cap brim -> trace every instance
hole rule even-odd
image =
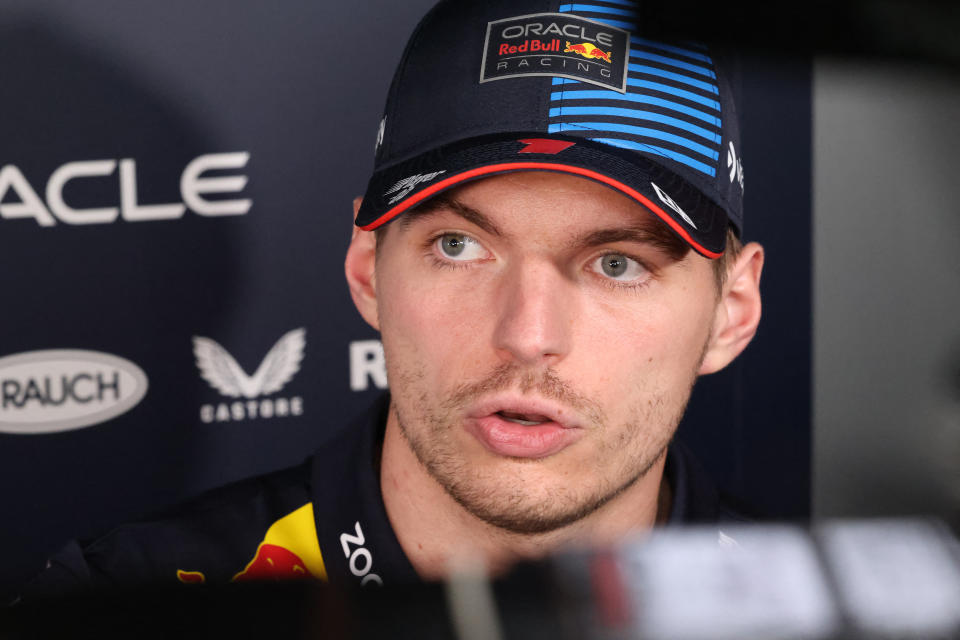
[[[373,230],[432,197],[466,182],[498,174],[520,171],[552,171],[576,175],[605,184],[636,201],[665,223],[675,234],[701,255],[713,259],[720,257],[725,249],[727,216],[722,208],[669,170],[633,152],[621,152],[615,147],[583,139],[539,134],[517,134],[507,137],[475,139],[453,144],[382,169],[372,176],[355,224],[365,230]]]

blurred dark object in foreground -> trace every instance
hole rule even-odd
[[[459,574],[446,584],[407,585],[340,592],[317,582],[238,584],[218,588],[182,585],[177,588],[94,594],[18,605],[0,612],[0,638],[14,640],[29,638],[203,638],[220,637],[449,638],[597,639],[641,638],[946,638],[960,635],[960,544],[943,523],[929,519],[826,522],[810,531],[791,526],[738,526],[722,530],[704,527],[660,529],[647,538],[609,551],[572,553],[519,567],[504,579],[491,583],[477,574]]]

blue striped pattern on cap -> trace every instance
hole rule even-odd
[[[598,142],[666,157],[712,177],[716,176],[720,157],[722,116],[716,74],[707,47],[698,43],[665,43],[633,35],[631,39],[626,93],[598,89],[595,85],[562,78],[554,78],[549,113],[549,132],[582,136]],[[631,31],[637,27],[632,19],[638,17],[633,0],[590,0],[589,3],[561,4],[559,12],[572,12],[583,17]]]

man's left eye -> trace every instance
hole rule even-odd
[[[486,252],[482,246],[474,239],[469,236],[462,234],[444,234],[435,240],[435,246],[442,256],[448,259],[456,261],[468,261],[480,259],[486,256]]]
[[[610,253],[599,257],[593,263],[592,268],[594,271],[608,278],[622,282],[630,282],[636,280],[645,274],[646,270],[640,263],[633,259],[622,254]]]

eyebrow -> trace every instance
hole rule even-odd
[[[689,247],[670,232],[663,223],[651,219],[650,223],[631,226],[596,230],[575,238],[570,244],[575,247],[591,247],[624,242],[649,245],[661,251],[674,260],[680,260],[688,253]]]
[[[399,219],[403,228],[407,228],[415,221],[433,216],[445,211],[448,211],[466,220],[494,236],[502,237],[503,233],[489,218],[479,211],[445,195],[440,195],[407,212]]]
[[[576,237],[568,243],[572,249],[587,248],[620,242],[627,242],[652,246],[674,261],[682,260],[690,250],[689,246],[672,233],[666,225],[654,217],[651,212],[650,219],[627,226],[595,230]],[[473,224],[494,236],[502,237],[503,233],[489,218],[479,211],[447,195],[441,194],[414,208],[404,214],[400,219],[402,228],[406,228],[417,220],[425,219],[443,212],[450,212]]]

